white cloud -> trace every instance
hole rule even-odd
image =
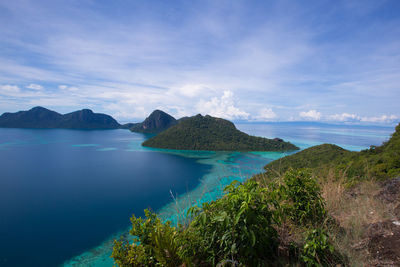
[[[18,86],[14,85],[0,85],[0,93],[6,93],[4,94],[13,93],[17,93],[21,90],[20,89]]]
[[[89,107],[88,105],[82,106],[76,99],[67,97],[57,96],[53,96],[51,97],[47,97],[35,98],[28,100],[27,100],[26,104],[30,107],[36,106],[53,107],[55,111],[60,112],[60,108],[65,107],[69,107],[69,111],[72,111],[81,108],[89,108],[93,109],[93,107]]]
[[[79,91],[79,88],[74,86],[70,86],[72,87],[68,87],[67,90],[74,92],[75,91]]]
[[[11,96],[18,96],[19,92],[20,92],[20,88],[16,85],[4,84],[6,85],[0,85],[0,94]]]
[[[60,85],[57,87],[61,90],[65,90],[73,92],[75,91],[79,91],[79,88],[74,86]]]
[[[172,92],[177,93],[183,96],[191,98],[198,96],[206,91],[210,91],[210,88],[207,86],[203,84],[186,84],[182,86],[172,90]]]
[[[272,120],[277,118],[277,116],[275,112],[270,108],[262,108],[258,114],[258,116],[254,119],[258,120],[267,121]]]
[[[343,113],[342,114],[338,114],[330,115],[328,118],[329,120],[343,122],[360,121],[361,119],[361,117],[355,114]]]
[[[373,117],[362,117],[361,120],[363,122],[382,123],[392,123],[400,119],[400,117],[395,115],[381,115],[383,116]]]
[[[143,106],[134,105],[127,103],[112,103],[104,107],[106,108],[106,109],[111,111],[114,118],[116,118],[124,120],[132,120],[132,119],[136,120],[139,118],[144,118],[148,116],[150,111],[146,110]]]
[[[386,115],[367,117],[369,116],[362,116],[355,114],[344,113],[340,114],[335,114],[328,117],[329,120],[341,122],[355,122],[376,123],[391,123],[395,122],[400,119],[400,117],[392,114],[393,115]]]
[[[304,111],[299,113],[300,117],[307,120],[319,120],[321,117],[321,113],[315,110],[310,110],[306,112]]]
[[[197,110],[201,113],[206,114],[217,117],[228,119],[249,119],[249,113],[245,112],[234,105],[233,91],[226,90],[220,98],[216,97],[211,98],[209,101],[200,100],[196,106]]]
[[[32,83],[27,86],[26,87],[26,88],[36,90],[42,90],[43,88],[44,87],[38,84],[34,84]]]
[[[363,117],[363,121],[391,120],[390,116],[385,117],[381,114],[400,114],[397,110],[399,95],[398,85],[400,80],[397,29],[398,23],[379,23],[369,20],[369,26],[358,29],[349,29],[348,39],[326,43],[315,42],[327,31],[336,30],[347,24],[346,19],[355,20],[353,12],[346,13],[343,20],[332,26],[318,22],[326,19],[326,14],[317,11],[312,19],[317,25],[310,24],[307,9],[300,4],[255,5],[207,2],[177,10],[166,16],[163,9],[149,9],[137,4],[137,12],[132,16],[111,17],[93,9],[91,4],[78,6],[59,4],[55,10],[44,2],[33,5],[26,3],[22,6],[15,1],[3,1],[10,5],[10,14],[5,14],[4,21],[10,20],[9,26],[0,33],[6,47],[10,45],[10,53],[0,56],[0,84],[18,84],[20,88],[0,89],[1,94],[16,97],[6,99],[16,107],[29,100],[69,98],[75,100],[77,109],[90,105],[105,109],[109,103],[117,103],[107,111],[125,117],[135,117],[160,107],[176,116],[191,115],[198,111],[210,110],[225,117],[247,116],[253,119],[273,120],[274,112],[268,110],[260,111],[267,103],[286,106],[282,108],[270,105],[279,115],[279,120],[299,120],[299,111],[304,111],[302,118],[309,120],[320,119],[344,121],[361,120],[356,114],[380,114],[376,117]],[[220,108],[224,87],[233,91],[238,102]],[[45,81],[46,90],[24,90],[25,85],[33,81]],[[247,16],[250,11],[258,14],[270,14],[256,21]],[[49,28],[45,20],[34,19],[50,13],[53,23]],[[322,110],[324,114],[335,114],[331,117],[322,115],[317,111],[313,114],[310,109]],[[29,56],[21,58],[11,51],[18,51]],[[378,39],[372,37],[374,32],[385,33]],[[29,55],[34,55],[39,61],[31,61]],[[346,110],[350,113],[336,114],[338,110]],[[143,107],[144,111],[135,111],[136,107]],[[177,27],[176,21],[186,21]],[[36,42],[24,42],[28,37]],[[59,90],[51,90],[58,85]],[[81,23],[83,17],[87,23]]]

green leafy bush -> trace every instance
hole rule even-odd
[[[332,266],[332,262],[334,250],[334,247],[330,244],[328,235],[326,231],[320,228],[315,228],[317,229],[310,230],[307,235],[305,241],[301,257],[302,261],[304,262],[306,266]]]
[[[133,242],[131,243],[126,240],[115,241],[112,256],[117,264],[121,266],[179,266],[182,262],[181,258],[178,253],[181,247],[178,242],[178,230],[174,227],[171,226],[171,222],[162,223],[155,213],[145,210],[146,220],[132,216],[131,220],[132,226],[130,233],[133,237]]]
[[[281,201],[282,214],[290,218],[294,223],[302,225],[309,224],[319,224],[325,219],[326,215],[325,204],[321,194],[321,190],[316,180],[312,178],[310,169],[302,169],[298,170],[293,170],[287,171],[283,177],[283,183],[279,184],[277,196]]]
[[[234,182],[225,189],[227,193],[223,198],[208,204],[203,204],[202,212],[198,213],[189,227],[188,231],[195,237],[190,248],[208,262],[214,265],[225,260],[229,260],[251,266],[255,266],[259,264],[268,257],[272,255],[276,255],[277,241],[277,232],[273,226],[276,223],[274,213],[270,207],[270,200],[268,197],[267,189],[259,186],[256,181],[251,181],[238,185],[238,182]]]
[[[115,241],[112,257],[119,266],[182,266],[213,266],[220,265],[255,266],[278,265],[283,261],[279,257],[278,248],[280,237],[277,230],[281,226],[282,220],[289,220],[302,229],[311,229],[302,249],[302,242],[293,245],[295,250],[303,252],[289,255],[288,261],[302,262],[310,266],[315,263],[319,263],[325,254],[332,251],[325,233],[319,229],[326,216],[324,205],[318,184],[311,177],[310,170],[291,170],[286,173],[280,183],[272,182],[269,187],[264,187],[254,180],[250,180],[244,183],[235,181],[225,188],[226,194],[220,199],[190,209],[188,216],[192,221],[187,227],[180,225],[176,227],[172,227],[170,222],[163,223],[153,212],[145,211],[146,219],[131,217],[133,242],[128,242],[124,240]]]

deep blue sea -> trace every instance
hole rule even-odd
[[[289,153],[259,152],[245,153],[180,151],[147,149],[140,145],[148,136],[123,130],[84,131],[74,130],[0,129],[0,266],[112,266],[113,261],[109,257],[113,239],[129,230],[131,214],[142,215],[145,207],[157,211],[163,219],[184,220],[184,213],[188,206],[219,197],[224,186],[235,180],[243,180],[260,171],[265,164]],[[334,143],[351,150],[361,150],[373,145],[379,145],[390,137],[395,127],[377,127],[334,125],[310,123],[274,123],[252,124],[236,124],[238,129],[253,135],[282,138],[303,148],[322,143]]]

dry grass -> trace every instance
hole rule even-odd
[[[385,221],[393,217],[393,204],[384,203],[381,198],[376,197],[382,189],[382,185],[370,178],[364,181],[350,187],[345,173],[339,175],[332,169],[324,173],[323,177],[315,177],[320,183],[322,195],[326,203],[326,209],[331,217],[336,221],[335,225],[327,225],[334,246],[337,251],[348,258],[348,262],[350,266],[371,266],[373,262],[367,247],[369,241],[368,232],[368,227],[372,224]],[[302,237],[296,231],[296,226],[282,227],[278,230],[283,238],[283,243],[300,242]],[[266,186],[272,180],[262,173],[254,177],[261,185]],[[277,172],[274,180],[278,181],[282,178],[282,174]],[[300,233],[302,229],[297,229]]]
[[[350,266],[367,266],[370,259],[366,246],[366,232],[369,224],[383,221],[390,216],[390,212],[388,208],[382,201],[375,197],[381,188],[375,181],[368,181],[361,183],[350,189],[346,189],[345,179],[344,176],[340,178],[335,177],[331,171],[321,184],[323,197],[326,201],[326,208],[329,214],[336,220],[340,227],[332,228],[331,232],[334,244],[338,251],[349,258]]]

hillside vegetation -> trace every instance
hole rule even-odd
[[[278,138],[272,139],[251,136],[236,129],[232,122],[222,119],[209,116],[203,116],[199,114],[193,117],[186,118],[176,125],[162,132],[158,135],[145,141],[142,146],[159,148],[183,150],[200,150],[223,151],[281,151],[296,150],[299,148],[294,145]]]
[[[327,144],[320,145],[309,148],[297,153],[272,162],[265,166],[266,174],[269,177],[276,176],[277,173],[283,173],[291,168],[312,168],[315,175],[326,175],[326,170],[335,170],[337,175],[345,174],[346,178],[352,181],[359,181],[363,179],[368,179],[372,178],[382,180],[400,175],[400,123],[396,128],[390,140],[377,147],[373,146],[369,149],[358,152],[351,152],[339,147],[335,145]]]
[[[115,242],[112,256],[118,266],[285,266],[292,265],[325,266],[346,263],[346,259],[341,256],[333,247],[326,231],[322,226],[328,219],[324,201],[321,195],[321,190],[317,183],[307,171],[290,171],[284,177],[280,183],[274,182],[268,187],[262,187],[259,183],[252,180],[242,184],[235,182],[225,188],[226,195],[220,199],[190,209],[188,215],[192,219],[188,225],[171,226],[171,222],[163,223],[155,214],[146,210],[146,218],[131,217],[132,227],[130,234],[133,238],[133,243],[122,238]],[[302,229],[302,236],[298,242],[289,242],[287,224],[294,224]]]
[[[361,152],[350,152],[334,145],[320,145],[265,165],[266,172],[258,175],[243,183],[235,182],[225,188],[226,194],[220,199],[191,208],[188,213],[189,222],[172,226],[170,222],[163,222],[153,213],[146,211],[146,218],[132,217],[131,242],[123,238],[115,243],[112,256],[118,266],[400,266],[400,178],[389,179],[399,174],[400,148],[400,124],[390,140],[379,147],[375,147]]]

